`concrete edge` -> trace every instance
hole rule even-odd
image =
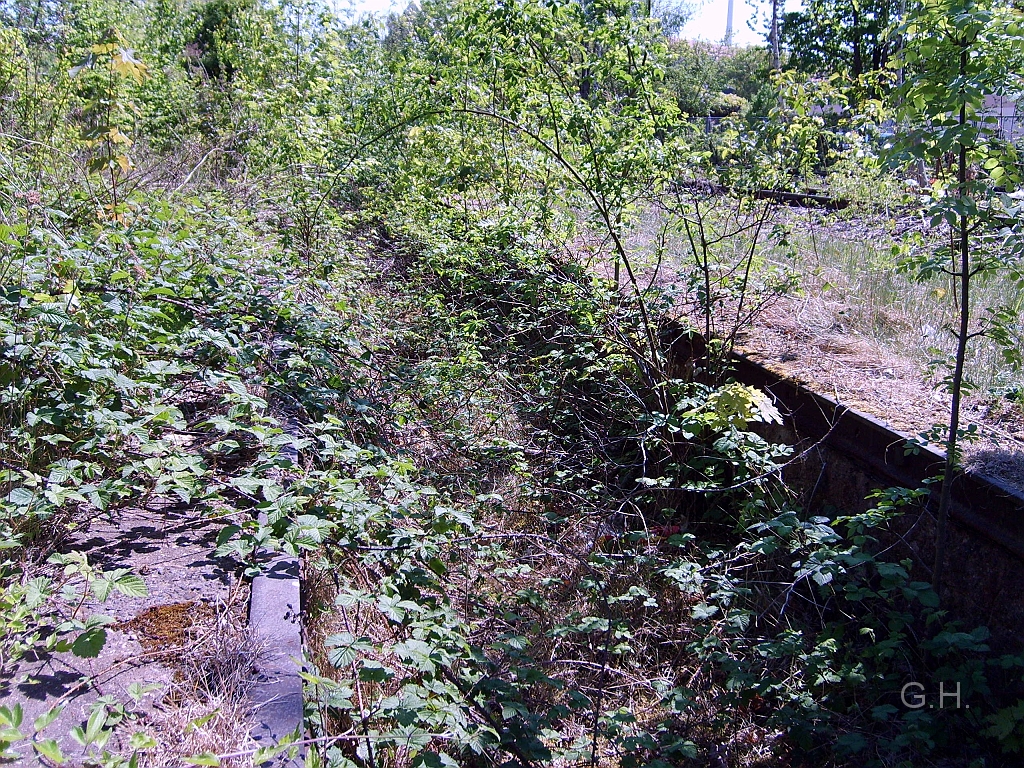
[[[945,459],[945,453],[930,446],[921,446],[916,453],[905,455],[904,448],[911,437],[872,415],[843,404],[771,369],[741,353],[733,353],[736,377],[745,383],[765,389],[788,409],[790,418],[797,428],[813,439],[827,438],[827,443],[896,483],[905,486],[919,486],[923,480],[940,472]],[[962,470],[955,479],[951,517],[1024,561],[1024,495],[996,479],[975,471]]]
[[[257,721],[251,735],[260,747],[271,746],[298,732],[301,739],[304,734],[305,722],[302,670],[304,665],[301,616],[301,578],[299,558],[277,553],[262,573],[253,578],[250,595],[249,616],[250,631],[262,650],[256,665],[257,683],[250,694]],[[279,754],[274,760],[274,765],[289,768],[300,768],[305,764],[304,749],[300,749],[295,759]],[[298,450],[290,444],[281,448],[280,454],[291,460],[294,467],[298,464]],[[281,418],[285,432],[294,438],[298,438],[296,427],[286,418]],[[260,523],[266,523],[266,514],[260,513]]]
[[[261,747],[270,746],[298,731],[301,736],[304,730],[304,703],[302,678],[303,656],[301,629],[299,564],[296,558],[282,556],[273,560],[267,570],[252,580],[249,616],[250,630],[262,651],[255,666],[258,680],[250,695],[255,711],[257,723],[252,732],[253,737]],[[302,766],[301,756],[291,761],[280,755],[273,764],[285,766]]]

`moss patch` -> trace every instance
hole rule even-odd
[[[210,605],[196,601],[191,601],[151,607],[130,620],[114,625],[115,630],[136,632],[140,643],[146,650],[157,650],[183,646],[189,634],[189,630],[214,615],[214,610]]]

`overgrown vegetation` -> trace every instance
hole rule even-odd
[[[722,117],[739,113],[752,117],[766,117],[776,100],[777,92],[771,85],[769,56],[763,48],[733,49],[706,43],[677,40],[671,43],[666,73],[666,83],[676,97],[679,108],[685,115],[696,118],[709,116]]]
[[[173,504],[224,523],[215,551],[252,577],[277,550],[304,558],[308,731],[278,749],[253,750],[239,727],[195,734],[219,712],[237,712],[245,659],[258,652],[224,628],[183,672],[203,706],[177,698],[159,714],[101,697],[86,723],[68,722],[59,707],[29,725],[16,705],[0,707],[2,756],[94,765],[264,764],[301,745],[308,766],[605,765],[1012,765],[1021,747],[1019,685],[1024,658],[992,654],[984,628],[962,627],[945,612],[918,564],[888,560],[889,528],[901,514],[920,514],[926,491],[886,488],[832,520],[809,513],[779,478],[794,450],[765,437],[781,416],[764,393],[729,379],[728,353],[739,331],[797,279],[791,270],[770,268],[765,255],[791,244],[763,190],[804,188],[825,171],[861,180],[879,177],[873,144],[810,106],[830,86],[778,79],[768,123],[730,124],[712,139],[682,119],[685,89],[705,100],[647,9],[619,0],[585,4],[435,0],[381,22],[342,23],[315,2],[80,2],[0,5],[0,272],[2,276],[0,662],[9,695],[25,660],[49,652],[96,658],[112,629],[100,606],[111,594],[144,595],[145,581],[127,569],[101,570],[70,544],[92,518]],[[954,681],[967,708],[908,706],[907,681]],[[668,291],[638,267],[685,242],[684,291]],[[657,210],[653,254],[639,254],[634,233]],[[64,754],[58,731],[73,735],[83,755]],[[163,736],[171,722],[190,735],[178,744]],[[867,124],[883,107],[859,103]]]

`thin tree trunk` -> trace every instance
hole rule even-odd
[[[853,46],[852,77],[859,78],[863,73],[863,35],[860,26],[860,14],[856,4],[853,5]]]
[[[905,70],[903,60],[903,52],[905,47],[906,39],[905,34],[901,33],[898,40],[897,47],[897,53],[899,57],[899,66],[897,80],[897,85],[898,89],[902,90],[905,82]],[[901,29],[906,20],[907,0],[901,0],[900,4],[899,19]]]
[[[958,437],[963,379],[967,343],[969,339],[970,305],[970,259],[968,218],[964,212],[959,215],[959,269],[955,274],[959,282],[960,301],[959,324],[952,389],[949,429],[946,444],[946,458],[936,525],[936,542],[932,581],[933,588],[937,594],[941,594],[942,579],[945,556],[948,519],[954,473],[957,469]],[[967,148],[962,139],[959,145],[958,194],[961,201],[967,196]],[[961,51],[960,72],[961,78],[966,74],[969,51],[965,48]],[[962,101],[958,122],[962,129],[967,123],[966,101]]]

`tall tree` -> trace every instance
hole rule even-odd
[[[845,72],[854,78],[885,68],[898,47],[898,40],[890,32],[901,15],[901,0],[804,0],[803,10],[783,14],[780,33],[781,39],[790,52],[789,65],[808,72]]]

